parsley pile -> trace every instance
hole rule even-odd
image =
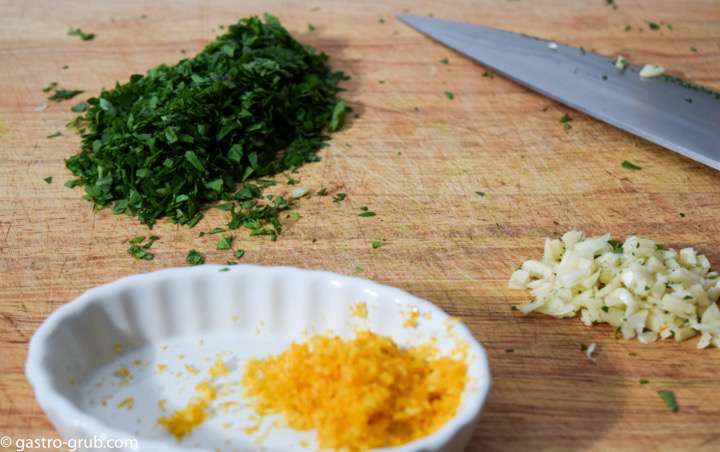
[[[136,216],[141,223],[151,227],[159,218],[166,217],[172,222],[194,227],[212,202],[222,201],[216,206],[230,213],[230,230],[245,226],[254,235],[276,236],[280,231],[279,212],[290,208],[290,202],[279,196],[262,196],[262,189],[273,182],[259,179],[318,159],[316,153],[328,138],[327,132],[341,128],[347,107],[337,96],[341,89],[337,84],[347,76],[329,69],[327,56],[295,41],[275,17],[266,14],[264,24],[257,16],[241,20],[197,55],[172,66],[161,65],[149,70],[145,75],[133,74],[127,83],[116,86],[85,102],[86,110],[72,122],[82,134],[82,151],[66,160],[66,166],[76,177],[68,186],[84,185],[87,199],[100,208],[112,206],[114,213]],[[194,252],[187,260],[198,264],[201,259]],[[225,248],[226,243],[219,243],[217,248]]]

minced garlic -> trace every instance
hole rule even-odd
[[[252,359],[246,365],[243,380],[245,395],[252,399],[251,404],[259,415],[282,414],[290,427],[303,431],[316,428],[320,449],[363,450],[378,447],[397,446],[429,434],[436,430],[455,414],[465,386],[467,367],[464,361],[433,355],[428,347],[401,349],[389,338],[362,330],[353,340],[344,340],[335,336],[313,336],[307,343],[293,344],[281,354],[263,359]]]

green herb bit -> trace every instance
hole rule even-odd
[[[291,177],[288,177],[287,181],[287,185],[297,185],[300,181]]]
[[[229,267],[224,267],[217,270],[220,272],[228,272],[230,270]]]
[[[623,242],[615,240],[608,240],[608,243],[611,247],[611,251],[616,254],[623,254],[624,251],[623,246]]]
[[[573,119],[566,113],[564,113],[560,120],[560,122],[565,130],[569,130],[572,129],[571,121],[573,121]]]
[[[626,160],[622,162],[621,166],[626,169],[631,170],[640,170],[643,168],[629,161]]]
[[[444,93],[446,97],[450,100],[453,100],[455,97],[454,93],[449,91],[445,91]]]
[[[384,243],[380,240],[373,240],[371,243],[371,245],[372,249],[376,249],[380,248],[383,244]]]
[[[644,385],[649,384],[649,380],[645,379],[640,379],[639,382],[639,384]]]
[[[88,41],[92,40],[97,36],[93,33],[87,33],[83,32],[80,28],[76,28],[68,31],[67,35],[70,36],[75,36],[79,37],[84,41]]]
[[[630,25],[626,25],[624,29],[625,32],[631,31],[632,30],[632,26]]]
[[[43,179],[47,184],[51,184],[53,180],[53,177],[52,176],[48,176]]]
[[[42,89],[43,92],[48,92],[52,90],[59,85],[58,84],[57,82],[51,82]]]
[[[297,212],[291,212],[289,215],[290,218],[294,221],[298,221],[301,217],[301,215]]]
[[[663,400],[668,408],[673,412],[677,412],[679,409],[674,392],[670,390],[661,390],[657,392],[659,397]]]
[[[154,259],[154,254],[147,251],[138,245],[131,245],[128,249],[128,253],[134,258],[138,260],[145,260],[149,261]]]
[[[679,216],[682,218],[685,218],[686,216],[686,214],[685,214],[681,212],[680,214],[679,212]]]
[[[147,242],[146,243],[142,245],[142,248],[147,250],[148,249],[152,247],[154,243],[160,239],[160,237],[156,235],[153,235],[149,237]]]
[[[83,112],[87,110],[87,105],[85,102],[81,102],[76,104],[71,107],[71,111],[78,113],[79,113]]]
[[[614,9],[618,9],[618,5],[615,2],[615,0],[606,0],[607,5],[613,8]]]
[[[699,52],[697,48],[695,47],[691,47],[688,49],[692,52],[697,53]]]
[[[205,263],[205,257],[197,251],[193,249],[189,250],[186,256],[186,263],[190,265],[201,265]]]
[[[235,258],[241,259],[239,258],[241,258],[245,255],[245,251],[242,249],[237,249],[234,253]]]
[[[311,32],[315,31],[316,29],[316,27],[311,23],[309,23],[308,26],[308,31]]]
[[[506,348],[505,351],[507,353],[513,353],[514,351],[514,349],[512,348]]]
[[[379,85],[380,84],[384,84],[385,82],[385,80],[378,80]]]
[[[477,191],[475,192],[478,196],[482,197],[485,197],[486,193],[481,191]]]
[[[333,198],[333,202],[341,202],[346,199],[347,195],[347,194],[343,192],[339,192],[334,195]]]
[[[318,197],[319,196],[326,196],[328,195],[328,191],[327,188],[323,187],[317,192]]]
[[[128,240],[128,243],[131,244],[138,244],[142,243],[145,239],[145,236],[136,236]]]
[[[361,212],[359,214],[360,217],[372,217],[376,215],[376,213],[372,211],[371,212],[367,206],[362,206],[360,209]]]
[[[227,250],[231,249],[231,248],[233,237],[231,236],[222,235],[219,239],[217,243],[216,248],[218,250]]]
[[[484,77],[492,79],[495,77],[495,74],[491,72],[487,71],[484,71],[482,75],[482,77]]]
[[[448,58],[443,58],[439,61],[441,64],[448,65],[449,63],[449,62]]]
[[[354,270],[357,273],[362,273],[364,271],[363,267],[359,266],[356,266]]]
[[[381,18],[378,19],[378,22],[382,24],[386,23],[385,22],[385,19],[381,17]]]
[[[84,92],[80,90],[69,90],[60,88],[62,89],[56,89],[53,95],[47,98],[52,101],[59,102],[71,99],[80,94]]]
[[[661,29],[660,25],[652,21],[646,21],[646,22],[651,30],[655,30],[656,31]]]
[[[601,308],[603,312],[608,313],[609,311],[609,307],[607,306],[602,306]]]
[[[49,135],[48,134],[46,138],[51,139],[62,135],[63,134],[59,131],[57,131],[54,133]]]

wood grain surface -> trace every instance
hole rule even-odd
[[[360,275],[409,290],[463,319],[488,350],[495,382],[469,451],[583,450],[720,450],[720,376],[720,350],[695,350],[695,340],[644,345],[613,338],[610,327],[585,328],[577,319],[560,320],[511,312],[510,305],[525,301],[529,294],[505,288],[511,271],[526,258],[541,256],[543,239],[576,227],[591,233],[642,234],[674,247],[694,246],[720,266],[720,173],[549,101],[499,77],[483,77],[484,69],[400,24],[393,15],[404,12],[468,21],[549,38],[611,55],[622,53],[632,62],[652,62],[671,68],[675,74],[720,90],[720,1],[616,0],[617,10],[603,0],[365,1],[113,1],[1,0],[0,9],[0,434],[18,438],[56,437],[22,375],[28,340],[49,313],[87,289],[130,274],[183,265],[188,248],[206,251],[210,263],[226,262],[227,253],[215,251],[213,237],[197,238],[198,231],[225,224],[224,212],[213,211],[193,231],[162,222],[154,229],[160,237],[153,262],[134,261],[126,253],[128,237],[148,232],[132,218],[92,209],[80,192],[62,186],[71,177],[62,161],[78,150],[79,138],[63,127],[73,116],[66,101],[35,112],[46,99],[41,88],[51,81],[92,94],[160,63],[172,63],[203,48],[226,25],[248,15],[270,12],[278,16],[297,38],[330,54],[332,65],[351,74],[345,96],[357,114],[321,153],[322,161],[305,166],[294,176],[305,188],[347,192],[347,201],[334,204],[329,197],[313,196],[299,202],[299,220],[286,219],[287,229],[277,242],[236,234],[237,243],[247,251],[244,263],[281,264]],[[672,414],[655,393],[662,388],[675,391],[681,410]],[[89,42],[65,35],[72,26],[98,35]],[[579,347],[598,342],[597,365],[587,360]],[[575,119],[567,132],[558,121],[565,112]],[[623,159],[643,166],[640,172],[621,168]],[[378,213],[372,218],[357,217],[361,205]],[[370,242],[384,237],[387,245],[373,251]],[[671,25],[650,31],[646,20]],[[62,137],[45,138],[57,130]]]

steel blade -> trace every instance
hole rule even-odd
[[[622,71],[615,67],[614,59],[576,48],[533,37],[486,27],[425,17],[404,15],[398,18],[415,29],[502,75],[561,103],[714,168],[720,170],[720,94],[668,77],[644,79],[639,76],[640,66],[629,65]]]

